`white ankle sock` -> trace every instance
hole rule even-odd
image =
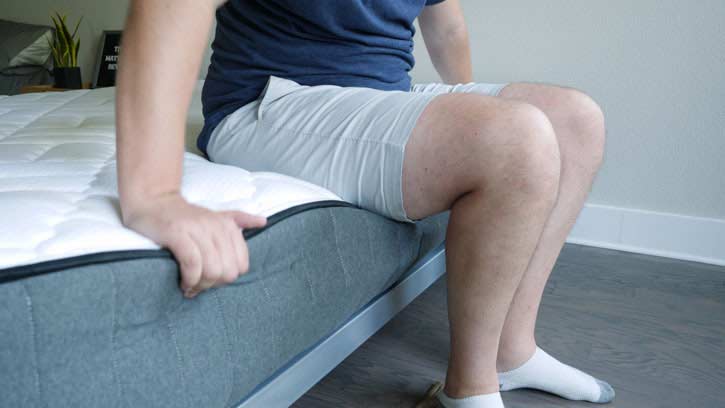
[[[611,386],[605,382],[597,379],[575,368],[562,363],[551,356],[538,347],[533,356],[526,362],[516,369],[498,374],[501,391],[507,391],[519,388],[531,388],[549,392],[571,400],[581,400],[599,403],[605,403],[614,399],[615,393]]]
[[[446,408],[505,408],[499,392],[478,395],[457,399],[448,397],[442,388],[436,395],[441,404]]]

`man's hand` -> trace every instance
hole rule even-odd
[[[179,194],[173,193],[155,198],[145,204],[143,209],[124,213],[124,223],[130,228],[148,237],[160,245],[168,248],[178,260],[181,272],[181,288],[187,298],[191,298],[204,290],[232,282],[249,270],[249,260],[248,249],[241,230],[245,228],[258,228],[266,225],[266,218],[237,211],[215,212],[186,202]]]

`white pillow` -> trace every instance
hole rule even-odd
[[[45,65],[51,54],[51,50],[48,42],[53,40],[53,35],[51,30],[48,30],[34,42],[24,49],[9,61],[9,67],[14,67],[26,65]]]

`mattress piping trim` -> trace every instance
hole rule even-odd
[[[24,265],[15,266],[10,268],[0,269],[0,285],[41,275],[49,274],[71,268],[115,262],[150,258],[161,259],[167,258],[176,261],[170,251],[163,249],[146,249],[110,251],[87,254]],[[264,227],[244,230],[243,235],[246,240],[250,239],[289,217],[309,210],[332,207],[350,207],[360,209],[360,207],[349,202],[337,200],[324,200],[301,204],[286,209],[267,217],[267,223]]]

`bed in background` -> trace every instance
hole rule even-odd
[[[115,179],[113,109],[114,88],[92,90],[0,97],[0,406],[101,406],[286,407],[298,398],[445,272],[443,243],[447,212],[415,224],[400,223],[346,203],[326,189],[276,173],[250,173],[241,169],[210,163],[190,150],[185,156],[183,193],[190,201],[216,209],[234,208],[269,216],[266,228],[246,231],[251,260],[251,270],[232,285],[206,292],[193,300],[185,300],[178,289],[178,268],[170,253],[122,226],[119,217]],[[187,146],[191,146],[202,122],[197,92],[187,123]]]
[[[0,95],[14,95],[19,93],[24,86],[49,84],[53,82],[50,71],[52,64],[51,51],[47,41],[52,40],[53,31],[51,27],[13,22],[5,20],[0,20]]]

